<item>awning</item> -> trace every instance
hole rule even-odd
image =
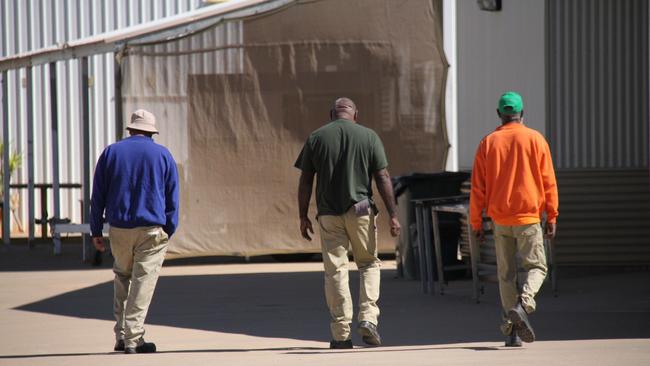
[[[232,0],[159,20],[92,36],[6,57],[0,59],[0,72],[8,70],[87,56],[91,55],[118,51],[128,43],[140,44],[180,38],[230,18],[236,18],[249,16],[270,11],[294,2],[296,0]]]

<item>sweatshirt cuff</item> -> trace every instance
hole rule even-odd
[[[477,231],[481,229],[482,227],[482,221],[478,222],[471,222],[471,226],[473,231]]]
[[[97,225],[91,225],[91,234],[90,232],[91,237],[103,237],[103,224],[101,225],[99,229],[95,226]]]

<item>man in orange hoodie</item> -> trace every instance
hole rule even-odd
[[[481,141],[476,153],[472,174],[472,185],[470,201],[470,220],[477,240],[484,243],[485,237],[482,219],[483,209],[493,222],[493,236],[495,241],[499,287],[505,322],[500,328],[506,337],[506,346],[521,346],[521,340],[532,343],[536,337],[527,316],[534,311],[536,306],[534,298],[541,286],[547,273],[546,257],[543,243],[542,214],[546,213],[546,236],[551,239],[555,236],[558,211],[558,197],[556,181],[549,147],[544,137],[538,132],[525,126],[523,122],[523,102],[521,96],[514,92],[506,92],[499,99],[497,112],[503,124]],[[517,287],[517,254],[521,260],[521,264],[527,275],[521,289]]]

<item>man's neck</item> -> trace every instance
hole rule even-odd
[[[336,117],[335,121],[336,120],[344,120],[352,123],[356,123],[356,122],[353,118],[345,117]]]

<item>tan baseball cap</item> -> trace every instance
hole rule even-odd
[[[159,133],[155,126],[155,116],[150,112],[143,109],[139,109],[132,113],[130,123],[125,127],[128,129],[133,129],[148,132],[155,133]]]

